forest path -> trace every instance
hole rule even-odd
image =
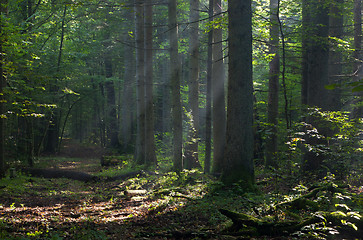
[[[165,195],[153,195],[153,191],[158,190],[157,181],[161,176],[152,176],[147,179],[135,178],[123,181],[103,182],[82,182],[65,178],[55,179],[38,178],[21,175],[14,179],[8,179],[8,185],[0,190],[0,239],[15,237],[29,239],[163,239],[181,239],[178,237],[174,237],[174,233],[190,235],[196,229],[206,225],[208,221],[204,217],[196,218],[178,211],[188,202],[188,197],[182,198],[176,198]],[[95,174],[101,170],[99,159],[93,158],[69,158],[63,157],[47,157],[47,163],[59,169],[80,171]],[[148,190],[138,195],[132,196],[125,194],[125,189],[143,189]]]

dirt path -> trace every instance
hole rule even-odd
[[[193,239],[179,233],[187,230],[189,235],[196,225],[203,225],[208,219],[193,220],[188,216],[178,212],[188,200],[180,198],[178,201],[171,201],[163,197],[154,197],[148,190],[145,194],[130,196],[124,194],[124,189],[135,187],[132,181],[100,182],[86,183],[68,179],[53,179],[23,177],[9,181],[13,183],[0,190],[0,239],[6,239],[6,237],[29,237],[29,239],[152,239]],[[79,170],[94,174],[101,170],[97,159],[82,158],[77,160],[72,158],[54,162],[57,169]],[[174,237],[176,230],[182,238]],[[150,181],[147,186],[155,186]]]

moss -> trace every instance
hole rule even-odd
[[[252,172],[248,169],[242,165],[239,166],[232,169],[233,168],[231,168],[224,172],[221,177],[222,182],[226,185],[238,184],[244,191],[252,192],[256,192],[255,177],[253,171]]]

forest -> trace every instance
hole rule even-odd
[[[0,0],[0,240],[124,239],[363,239],[363,100],[362,0],[56,0]]]

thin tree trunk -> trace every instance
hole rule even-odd
[[[284,103],[284,108],[286,127],[288,130],[291,126],[291,112],[289,112],[289,102],[287,94],[286,75],[286,61],[285,36],[283,30],[282,22],[279,15],[280,7],[280,1],[278,1],[278,5],[277,8],[278,12],[277,15],[277,19],[279,26],[281,38],[282,56],[282,73],[281,71],[282,79],[283,93],[284,99],[285,105]]]
[[[308,0],[302,0],[302,27],[303,31],[302,36],[302,71],[301,92],[301,102],[304,107],[308,106],[307,105],[307,99],[308,89],[307,91],[308,84],[309,60],[310,48],[311,46],[309,37],[311,32],[310,27],[310,13],[308,4]]]
[[[180,61],[178,53],[178,34],[177,13],[176,9],[177,5],[177,0],[169,0],[168,11],[169,26],[170,42],[170,57],[171,77],[172,109],[172,117],[173,139],[173,167],[175,171],[181,171],[183,167],[182,160],[182,111],[180,95],[180,89],[181,67]]]
[[[136,154],[135,159],[138,164],[145,164],[145,98],[144,67],[144,6],[143,8],[144,0],[135,0],[135,23],[136,57],[136,78],[137,86],[136,90],[137,100],[137,125],[136,148]]]
[[[133,129],[132,124],[133,109],[132,106],[133,98],[134,76],[135,68],[134,64],[135,62],[135,58],[133,48],[134,43],[130,43],[134,40],[128,35],[130,34],[125,34],[125,40],[128,44],[124,46],[125,52],[124,51],[126,61],[125,62],[124,84],[123,88],[122,101],[121,117],[122,121],[121,129],[122,141],[122,152],[126,153],[130,152],[131,148],[132,134]],[[132,14],[129,10],[124,14],[126,14],[126,18],[129,22],[133,22],[131,14]]]
[[[213,36],[213,56],[212,79],[212,96],[213,108],[212,112],[213,126],[213,164],[212,171],[215,173],[221,173],[224,165],[225,135],[226,137],[226,123],[225,100],[225,71],[223,61],[222,31],[222,27],[217,27],[219,28],[214,29]],[[221,0],[214,0],[214,4],[213,8],[215,16],[221,17],[220,15],[222,11],[221,6]]]
[[[106,32],[104,48],[105,46],[104,61],[106,82],[104,84],[106,92],[106,116],[107,122],[106,120],[107,141],[107,145],[112,148],[119,148],[118,131],[117,117],[116,106],[116,101],[114,83],[111,79],[113,76],[113,72],[111,52],[112,50],[110,33]],[[109,31],[108,29],[105,31]]]
[[[31,118],[25,118],[26,130],[26,159],[28,163],[28,164],[31,168],[34,164],[34,144],[33,125],[33,119]]]
[[[273,55],[273,57],[269,64],[269,82],[268,101],[268,105],[267,112],[269,132],[267,136],[266,143],[266,167],[277,167],[277,139],[278,111],[279,83],[280,67],[279,44],[279,25],[278,21],[279,7],[278,0],[270,0],[270,37],[269,54]]]
[[[154,114],[153,91],[153,35],[153,15],[153,6],[152,0],[146,0],[144,8],[145,14],[145,18],[144,22],[145,26],[145,158],[146,164],[151,165],[156,165],[157,161],[155,150],[154,125]]]
[[[212,66],[213,62],[212,55],[212,50],[213,34],[214,30],[212,29],[211,28],[208,34],[208,39],[207,62],[207,78],[206,82],[207,86],[206,101],[206,127],[205,132],[206,130],[205,150],[204,173],[210,173],[211,163],[211,139],[212,131],[211,127],[212,123],[212,85],[211,87],[212,81]],[[212,20],[213,14],[213,0],[209,0],[209,12],[208,10],[210,20]]]
[[[0,36],[1,34],[0,43],[0,178],[3,178],[5,175],[5,120],[5,104],[4,99],[5,101],[4,89],[6,86],[6,80],[4,76],[3,62],[5,54],[3,52],[3,44],[5,40],[4,37],[7,37],[6,36],[3,31],[3,23],[1,20],[0,25]],[[1,19],[3,19],[7,13],[7,1],[1,1],[0,9]]]
[[[362,38],[362,15],[361,17],[362,5],[361,0],[355,0],[354,3],[354,49],[355,47],[354,56],[353,54],[355,61],[353,68],[355,75],[353,80],[356,81],[362,79],[363,75],[363,71],[362,50],[361,46]],[[358,91],[360,92],[355,93],[355,96],[353,110],[353,118],[361,118],[363,115],[363,108],[362,101],[363,91]]]
[[[342,12],[344,0],[335,0],[331,5],[331,9],[329,25],[329,36],[332,37],[341,39],[343,36],[343,14]],[[341,80],[339,76],[342,74],[342,54],[341,50],[336,47],[331,47],[329,54],[329,84],[340,84]],[[328,103],[327,110],[336,111],[341,110],[341,90],[339,87],[329,91],[328,98]],[[331,44],[331,46],[336,46],[336,44]]]
[[[171,129],[170,124],[170,114],[171,110],[170,101],[170,89],[171,91],[170,84],[170,67],[169,59],[164,58],[166,59],[163,59],[162,70],[163,85],[162,88],[162,132],[165,133],[170,132]]]
[[[185,154],[185,168],[190,169],[194,167],[199,167],[198,156],[199,127],[199,61],[199,0],[190,0],[190,43],[189,50],[190,58],[189,65],[190,63],[189,80],[189,104],[191,112],[191,117],[189,125],[189,131],[188,135],[189,139],[186,147]]]
[[[45,152],[50,153],[55,153],[58,148],[59,142],[59,137],[60,115],[61,115],[60,111],[57,107],[53,112],[52,116],[51,121],[49,124],[47,135],[47,139],[45,148]],[[62,58],[63,47],[65,31],[65,21],[67,10],[67,5],[64,6],[61,28],[61,35],[58,55],[57,62],[56,79],[59,77],[60,70]],[[51,91],[55,93],[58,91],[57,80],[54,81],[56,82],[51,87]]]
[[[251,0],[242,1],[238,0],[229,0],[229,27],[228,25],[229,33],[228,41],[229,51],[228,92],[226,141],[225,160],[226,164],[222,176],[222,180],[225,184],[240,183],[242,188],[252,189],[255,181],[254,173],[253,156],[253,98],[252,63],[252,17]]]

